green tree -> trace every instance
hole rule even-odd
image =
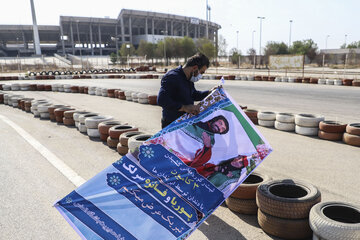
[[[113,52],[110,54],[110,61],[111,61],[113,65],[115,65],[118,59],[117,54]]]
[[[351,49],[356,48],[360,48],[360,41],[355,42],[357,41],[353,42],[347,45],[346,48]]]
[[[279,43],[277,42],[271,41],[266,44],[264,53],[266,57],[267,56],[274,55],[287,54],[289,53],[288,48],[288,46],[284,43],[283,42]]]
[[[299,41],[295,41],[290,48],[290,53],[293,54],[297,54],[306,55],[309,59],[311,64],[313,60],[314,60],[318,53],[318,47],[316,43],[311,39],[306,39],[308,40]]]
[[[195,54],[196,52],[196,47],[194,42],[192,38],[185,36],[185,37],[181,39],[181,54],[180,56],[186,59],[191,56]]]
[[[216,49],[215,48],[214,44],[208,39],[204,38],[201,38],[196,41],[196,45],[197,51],[198,51],[204,54],[210,59],[214,57]]]
[[[128,43],[123,43],[119,51],[120,56],[125,57],[128,55],[130,55],[130,56],[134,55],[136,51],[134,46],[132,44]],[[127,48],[127,45],[130,45],[130,48]]]
[[[148,59],[151,59],[155,57],[155,45],[149,42],[144,41],[146,40],[141,40],[137,50],[137,54],[141,56],[145,56],[146,55]]]
[[[239,67],[239,58],[241,57],[241,53],[238,49],[234,48],[233,47],[230,51],[230,56],[232,64],[237,64]]]

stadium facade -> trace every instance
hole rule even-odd
[[[195,40],[199,38],[208,38],[217,45],[218,30],[222,27],[215,23],[197,18],[162,13],[122,9],[117,19],[68,16],[60,16],[60,21],[59,26],[41,25],[38,26],[42,54],[47,55],[59,54],[88,55],[107,55],[120,49],[122,43],[130,43],[136,46],[143,40],[155,43],[167,37],[181,37],[188,36]],[[0,56],[30,56],[34,54],[33,25],[0,25]]]

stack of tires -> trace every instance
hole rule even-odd
[[[296,124],[295,128],[295,132],[298,134],[308,136],[316,136],[318,135],[319,125],[320,121],[324,121],[324,117],[316,115],[308,114],[298,114],[296,115],[295,116],[295,124]]]
[[[71,91],[71,93],[79,93],[79,87],[74,85],[70,87]]]
[[[68,107],[67,106],[61,105],[51,105],[48,107],[49,119],[53,122],[57,121],[56,120],[55,113],[54,114],[55,109],[64,107]]]
[[[266,182],[270,180],[270,179],[267,175],[256,172],[253,172],[226,200],[226,204],[230,210],[240,213],[244,214],[255,215],[258,210],[256,203],[256,192],[259,185]]]
[[[340,240],[351,240],[360,239],[360,206],[343,202],[323,202],[317,204],[311,208],[309,219],[310,223],[310,226],[313,231],[313,240],[329,240],[333,239]]]
[[[107,89],[107,96],[111,98],[115,98],[115,89]]]
[[[64,91],[64,92],[69,93],[71,93],[71,85],[69,84],[65,84],[63,85]]]
[[[244,111],[245,113],[253,123],[257,125],[258,123],[258,116],[257,118],[258,111],[256,110],[251,109],[247,109]]]
[[[98,87],[96,87],[95,95],[98,96],[102,96],[102,88]]]
[[[318,137],[322,139],[333,141],[341,141],[347,125],[339,122],[331,121],[321,121],[319,124],[319,126]]]
[[[92,86],[88,88],[88,94],[91,95],[95,95],[96,93],[96,87]]]
[[[138,100],[138,102],[142,104],[148,104],[149,102],[148,98],[148,94],[144,93],[139,93],[137,94]]]
[[[11,84],[11,90],[14,91],[19,91],[21,89],[19,84],[18,84],[14,83],[16,84]]]
[[[75,109],[68,107],[60,107],[62,108],[58,108],[54,110],[54,112],[55,118],[57,123],[59,123],[63,124],[64,112],[66,111],[75,110]]]
[[[75,126],[75,122],[73,118],[74,113],[78,112],[76,111],[78,110],[68,110],[70,111],[65,111],[64,114],[63,122],[65,126]]]
[[[108,89],[106,88],[102,88],[101,91],[101,96],[106,97],[108,96]]]
[[[319,79],[318,81],[318,85],[319,84],[323,85],[326,84],[326,79]]]
[[[107,143],[110,148],[116,148],[119,142],[120,135],[126,132],[134,131],[138,131],[138,128],[134,127],[136,126],[124,125],[117,125],[112,127],[110,127],[108,132],[109,136],[107,139]]]
[[[129,138],[128,143],[129,152],[132,153],[137,159],[139,152],[139,147],[147,140],[153,136],[149,134],[138,134],[140,135],[133,136]]]
[[[109,137],[109,129],[114,126],[121,125],[121,122],[117,121],[116,121],[110,120],[112,121],[106,121],[102,122],[98,125],[98,129],[100,134],[100,137],[101,141],[106,142],[107,142],[107,138]]]
[[[295,131],[295,118],[294,114],[290,113],[277,113],[276,115],[275,128],[278,130],[291,132]]]
[[[31,112],[31,101],[34,99],[30,98],[28,99],[26,99],[24,103],[26,113],[27,112]]]
[[[126,100],[125,92],[123,91],[119,91],[119,97],[118,98],[122,100]]]
[[[111,116],[93,116],[91,117],[85,118],[85,125],[87,129],[87,135],[91,138],[100,138],[100,133],[98,129],[98,126],[101,122],[108,121],[112,120],[114,118]]]
[[[0,103],[3,104],[4,102],[4,93],[0,92]]]
[[[151,105],[157,105],[157,95],[149,95],[148,98],[148,103]]]
[[[119,142],[116,147],[117,147],[117,150],[120,155],[124,155],[128,153],[129,150],[128,145],[128,141],[130,137],[136,136],[141,134],[145,134],[143,132],[135,131],[130,131],[128,132],[122,133],[119,138]]]
[[[87,128],[85,124],[86,117],[87,118],[97,116],[99,115],[96,113],[88,113],[86,114],[81,114],[79,117],[79,121],[78,130],[82,133],[86,133],[87,135]]]
[[[258,222],[261,228],[267,233],[271,235],[286,239],[302,239],[310,237],[312,234],[309,224],[309,213],[312,207],[321,201],[321,195],[318,189],[310,184],[304,182],[288,179],[283,180],[272,180],[260,185],[257,190],[256,200],[258,208]]]
[[[73,119],[75,123],[75,127],[79,128],[77,129],[79,130],[80,121],[79,119],[81,115],[85,114],[89,114],[92,112],[82,111],[76,111],[73,115]]]
[[[260,126],[269,127],[274,127],[275,122],[276,118],[276,114],[275,112],[271,112],[261,111],[257,113],[258,123]]]
[[[48,108],[53,105],[49,103],[44,104],[38,105],[38,107],[37,108],[40,115],[40,119],[50,119],[50,115],[48,109]]]
[[[360,147],[360,123],[354,123],[347,125],[346,130],[346,131],[343,136],[343,141],[347,144]]]
[[[127,101],[132,101],[132,91],[125,91],[125,94],[124,92]]]
[[[138,92],[132,92],[131,97],[133,102],[138,102]]]
[[[63,84],[59,84],[58,88],[58,92],[65,92],[64,85]],[[30,87],[31,87],[31,86],[30,85]]]
[[[347,86],[351,86],[353,81],[353,79],[343,79],[342,81],[343,85]]]
[[[47,100],[41,99],[43,100],[33,100],[31,104],[31,112],[33,113],[34,117],[40,117],[40,113],[38,111],[38,105],[49,103]]]

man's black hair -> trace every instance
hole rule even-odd
[[[224,123],[226,127],[226,130],[223,132],[218,134],[226,134],[229,130],[229,124],[227,120],[224,116],[220,115],[219,115],[205,122],[201,122],[195,123],[195,125],[201,128],[210,132],[213,132],[211,128],[207,123],[211,124],[219,120],[223,120]]]
[[[219,120],[223,120],[224,123],[226,127],[226,130],[223,132],[219,134],[226,134],[229,130],[229,124],[227,120],[224,116],[220,115],[218,116],[217,116],[210,120],[208,121],[211,123],[215,122]]]
[[[185,67],[198,66],[199,70],[200,69],[204,66],[206,66],[208,69],[210,63],[208,57],[203,54],[199,52],[193,56],[188,58],[187,63],[186,61]]]

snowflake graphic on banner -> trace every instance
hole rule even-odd
[[[142,153],[145,157],[150,158],[154,157],[154,152],[151,147],[146,147],[142,148]]]
[[[69,197],[68,196],[65,200],[65,202],[69,204],[70,203],[72,203],[72,199]]]

